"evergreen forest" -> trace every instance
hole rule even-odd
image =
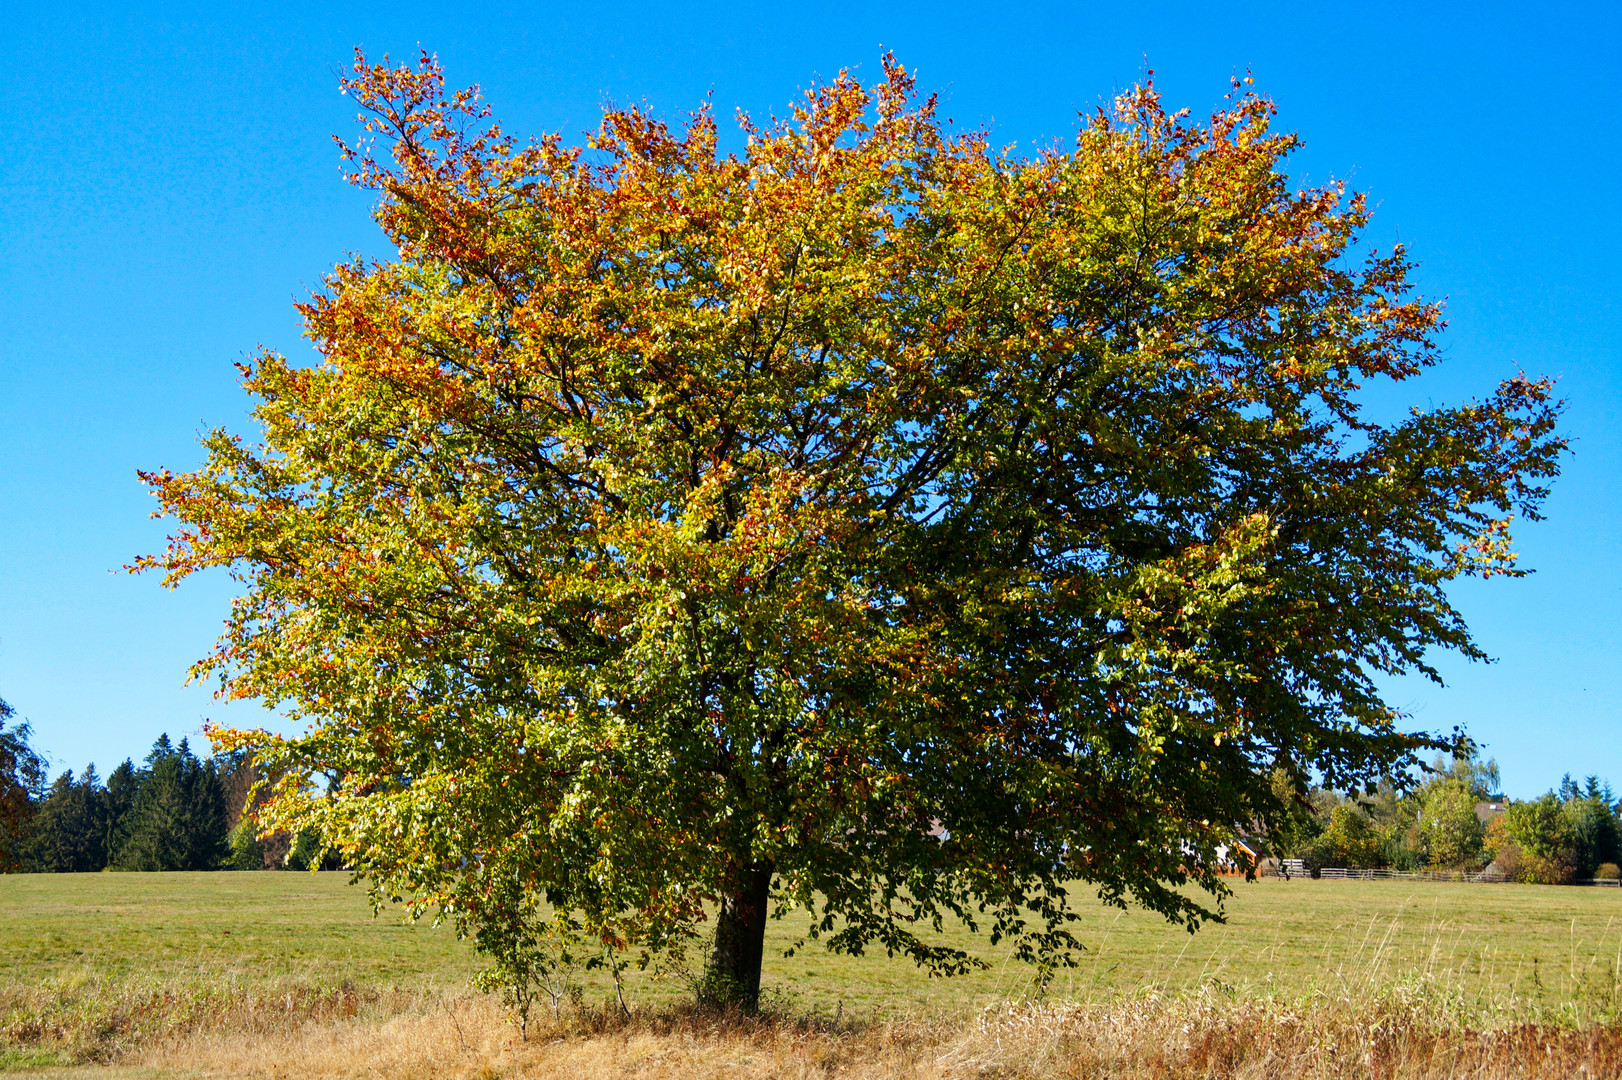
[[[103,779],[92,762],[79,774],[67,769],[47,784],[43,761],[29,746],[27,724],[5,727],[10,711],[0,713],[0,796],[7,812],[0,822],[0,868],[14,872],[59,873],[113,871],[164,871],[306,869],[321,858],[315,835],[259,837],[248,809],[257,774],[244,752],[197,757],[184,737],[176,744],[163,733],[139,766],[127,758]]]

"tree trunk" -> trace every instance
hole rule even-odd
[[[766,921],[773,866],[768,862],[740,868],[736,875],[733,895],[723,898],[718,914],[713,950],[707,965],[702,996],[707,1003],[722,1006],[735,1006],[748,1013],[758,1009]]]

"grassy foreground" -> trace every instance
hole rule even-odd
[[[0,876],[0,1071],[67,1076],[94,1062],[90,1075],[110,1075],[418,1076],[822,1075],[839,1070],[886,1076],[1398,1076],[1622,1075],[1622,890],[1387,882],[1237,882],[1227,921],[1192,936],[1148,915],[1085,904],[1081,927],[1091,951],[1032,1004],[1028,970],[956,927],[948,933],[989,962],[987,971],[957,980],[929,980],[901,959],[834,957],[814,944],[786,960],[781,954],[804,927],[792,919],[772,928],[765,981],[773,1015],[757,1021],[696,1016],[680,1005],[681,986],[633,973],[626,984],[632,1015],[606,1005],[610,987],[601,977],[586,978],[581,1005],[521,1043],[495,1003],[466,989],[479,960],[446,929],[373,918],[345,874],[223,873]]]

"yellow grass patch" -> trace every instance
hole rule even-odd
[[[621,1013],[608,1007],[584,1010],[538,1025],[525,1043],[488,998],[448,997],[365,1002],[351,1017],[335,1011],[275,1014],[250,1006],[216,1015],[210,1025],[159,1039],[108,1068],[28,1070],[61,1077],[390,1078],[394,1080],[533,1078],[665,1080],[842,1077],[923,1080],[976,1077],[1308,1080],[1401,1077],[1447,1080],[1622,1076],[1622,1032],[1612,1025],[1579,1030],[1527,1023],[1489,1031],[1462,1030],[1421,1006],[1388,1001],[1362,1010],[1332,1001],[1297,1010],[1274,1002],[1152,999],[1091,1006],[1059,1002],[1007,1005],[964,1016],[848,1022],[825,1016],[715,1016],[675,1007]]]

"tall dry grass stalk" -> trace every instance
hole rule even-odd
[[[577,1008],[533,1025],[526,1043],[491,998],[409,991],[364,991],[349,987],[116,987],[86,982],[75,991],[53,990],[69,1007],[51,1010],[42,998],[27,1006],[14,990],[3,1002],[9,1065],[102,1062],[95,1074],[289,1078],[421,1078],[565,1077],[569,1079],[891,1077],[918,1080],[977,1077],[1299,1080],[1400,1077],[1439,1080],[1622,1076],[1622,1026],[1519,1022],[1493,1027],[1472,1026],[1454,1004],[1432,996],[1389,995],[1366,1003],[1322,997],[1294,1003],[1238,998],[1214,990],[1183,998],[1145,997],[1104,1003],[1034,1002],[1004,1005],[965,1015],[867,1020],[786,1011],[752,1018],[672,1006],[623,1012],[615,1006]]]
[[[229,1033],[238,1039],[282,1038],[315,1025],[338,1022],[373,1023],[439,1008],[443,995],[435,990],[379,989],[296,980],[245,984],[228,975],[204,972],[181,978],[108,978],[85,972],[74,972],[35,986],[0,986],[0,1069],[42,1065],[113,1064],[173,1051],[208,1033]]]

